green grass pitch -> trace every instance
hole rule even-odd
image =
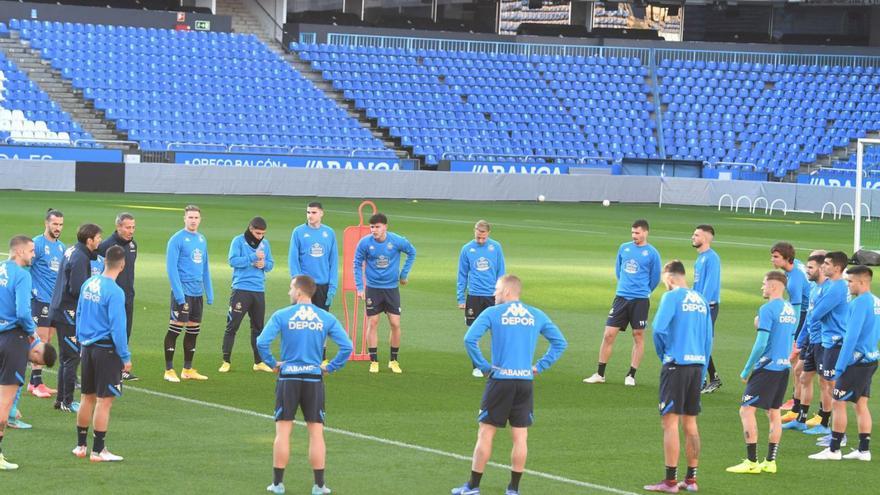
[[[466,327],[455,300],[455,278],[459,248],[472,237],[472,224],[480,217],[493,223],[493,237],[504,245],[508,270],[524,278],[524,301],[544,309],[566,334],[570,347],[556,366],[536,380],[535,424],[530,431],[528,468],[551,476],[525,475],[520,486],[523,494],[644,493],[640,486],[663,478],[662,437],[657,410],[658,361],[648,338],[637,388],[623,387],[631,345],[630,333],[621,335],[609,365],[607,385],[584,385],[581,380],[595,371],[599,342],[615,286],[612,269],[618,244],[629,240],[629,224],[640,216],[651,221],[651,241],[665,260],[681,258],[690,272],[696,255],[689,238],[697,223],[712,223],[718,233],[715,246],[723,261],[723,286],[715,355],[725,386],[703,400],[700,484],[704,492],[719,494],[770,493],[823,486],[831,479],[858,480],[864,486],[880,485],[880,472],[869,463],[809,461],[807,455],[818,451],[813,438],[794,432],[784,432],[777,475],[736,476],[723,471],[745,456],[737,405],[743,388],[738,375],[754,340],[753,318],[760,303],[761,276],[770,268],[768,247],[777,240],[792,241],[802,259],[813,248],[849,249],[853,228],[848,221],[818,221],[817,215],[753,216],[708,208],[644,205],[561,204],[529,202],[376,201],[390,219],[390,229],[411,239],[419,254],[403,297],[402,375],[392,375],[383,364],[388,359],[387,322],[380,329],[381,374],[369,375],[366,362],[353,362],[327,380],[327,425],[349,433],[327,431],[327,483],[337,494],[444,494],[467,479],[483,380],[472,378],[462,339]],[[267,301],[270,312],[286,304],[288,277],[286,255],[292,228],[304,221],[306,198],[31,193],[0,191],[0,238],[41,232],[44,211],[51,206],[65,212],[64,243],[73,243],[78,224],[95,221],[111,233],[116,212],[129,211],[137,216],[137,295],[132,343],[134,370],[141,378],[114,406],[107,446],[127,459],[117,465],[92,465],[69,454],[75,442],[74,416],[51,409],[52,401],[25,397],[20,405],[33,431],[8,430],[2,446],[9,459],[22,465],[20,471],[0,473],[0,492],[13,494],[53,488],[80,493],[262,493],[271,479],[273,375],[252,372],[246,321],[237,339],[231,374],[217,374],[231,272],[225,260],[231,238],[242,232],[252,215],[265,216],[277,266],[268,278]],[[203,210],[202,232],[207,235],[216,299],[206,310],[195,366],[210,377],[208,382],[171,384],[162,381],[162,342],[167,326],[169,288],[163,264],[167,238],[182,227],[182,206],[196,202]],[[286,482],[288,493],[306,493],[312,485],[303,427],[295,427]],[[357,200],[324,199],[326,223],[338,231],[357,222]],[[487,468],[482,486],[484,493],[503,493],[509,474],[501,465]],[[509,464],[509,436],[502,431],[496,440],[493,462]],[[759,416],[759,456],[766,450],[766,420]],[[849,442],[856,443],[855,416],[850,411]],[[336,297],[332,311],[341,316],[341,298]],[[654,291],[654,308],[664,290]],[[871,410],[880,414],[876,398]]]

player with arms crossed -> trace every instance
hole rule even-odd
[[[632,327],[633,343],[630,369],[623,382],[628,386],[636,386],[635,375],[644,353],[644,332],[647,322],[650,304],[649,297],[660,281],[661,262],[659,252],[647,242],[649,226],[647,221],[641,219],[634,222],[631,229],[632,242],[625,243],[620,246],[616,260],[615,275],[618,280],[616,295],[607,319],[599,354],[598,371],[582,381],[589,384],[605,383],[605,369],[618,333],[625,331],[628,325]]]
[[[512,472],[506,495],[517,495],[527,456],[527,428],[533,424],[533,381],[535,375],[543,373],[559,359],[568,345],[558,327],[540,309],[521,303],[522,282],[517,276],[509,274],[503,276],[496,282],[494,296],[496,305],[484,310],[469,328],[464,340],[468,354],[479,369],[489,376],[480,406],[478,436],[473,456],[471,477],[465,484],[452,490],[452,495],[474,495],[480,493],[479,485],[486,465],[490,460],[493,441],[498,428],[503,428],[510,422],[513,445],[511,455]],[[479,347],[479,340],[488,331],[491,336],[492,363],[487,362]],[[533,364],[538,335],[546,338],[551,346],[538,362]]]
[[[55,331],[49,315],[49,308],[62,259],[66,249],[64,243],[60,241],[60,236],[63,230],[64,218],[61,212],[50,208],[46,214],[44,222],[45,226],[44,233],[33,238],[35,251],[35,257],[31,265],[30,272],[32,278],[33,292],[31,303],[32,315],[36,322],[37,326],[36,332],[41,341],[48,343],[52,341]],[[32,364],[31,376],[27,391],[39,398],[49,398],[58,391],[49,387],[43,382],[41,366]]]
[[[77,417],[77,445],[72,452],[76,457],[85,458],[87,451],[87,438],[89,426],[94,427],[94,437],[90,460],[94,462],[112,462],[123,461],[122,457],[111,453],[105,446],[105,437],[109,426],[110,412],[114,399],[122,394],[121,384],[123,371],[131,371],[131,355],[129,351],[126,318],[126,293],[115,281],[125,266],[126,252],[120,245],[107,248],[103,273],[90,278],[82,286],[77,308],[77,337],[82,350],[82,393],[81,404]]]
[[[49,343],[42,343],[35,334],[36,324],[31,315],[31,296],[32,286],[31,277],[26,269],[34,258],[34,242],[28,236],[14,236],[9,243],[10,259],[0,264],[0,470],[16,470],[19,466],[6,460],[2,451],[2,442],[10,413],[19,390],[24,385],[27,362],[52,367],[58,354]]]
[[[405,238],[387,230],[387,217],[381,213],[376,213],[369,220],[371,234],[361,239],[357,246],[353,262],[354,274],[358,297],[365,299],[367,320],[366,336],[371,361],[369,373],[379,373],[378,352],[378,335],[379,315],[384,311],[387,315],[390,327],[390,360],[387,366],[395,373],[401,373],[398,358],[401,337],[400,318],[401,311],[399,285],[407,285],[409,273],[416,258],[416,248]],[[402,252],[408,256],[402,270],[400,266],[400,256]],[[363,270],[366,280],[366,289],[361,274]]]
[[[769,301],[761,306],[755,319],[757,334],[753,348],[740,376],[746,384],[741,403],[740,412],[748,457],[740,464],[727,468],[727,472],[742,474],[777,473],[776,458],[780,439],[782,434],[780,408],[784,399],[791,367],[789,357],[800,314],[791,304],[783,299],[788,278],[784,273],[776,271],[766,273],[762,287],[762,296]],[[756,408],[766,409],[769,420],[768,454],[760,464],[757,460],[757,431]]]
[[[499,278],[505,274],[505,262],[501,244],[489,237],[491,229],[489,222],[480,219],[474,226],[474,240],[467,243],[463,246],[460,252],[456,295],[459,309],[465,310],[465,322],[468,328],[485,309],[495,304],[494,295],[495,284]],[[483,374],[476,364],[472,363],[474,377],[482,378]]]
[[[208,380],[207,376],[200,374],[193,366],[197,338],[200,332],[204,300],[211,306],[214,296],[210,273],[206,238],[198,230],[201,220],[200,209],[194,205],[187,205],[185,209],[184,222],[186,227],[173,235],[168,241],[166,257],[166,268],[171,287],[171,314],[168,331],[164,340],[166,366],[163,380],[175,383],[185,380]],[[174,369],[173,360],[177,340],[181,332],[185,332],[184,341],[184,366],[179,379]]]
[[[315,280],[306,275],[298,275],[291,281],[289,294],[292,305],[274,313],[258,338],[257,343],[262,360],[279,373],[276,389],[275,419],[276,429],[273,452],[273,483],[267,487],[267,491],[278,494],[286,493],[283,482],[284,472],[290,456],[290,438],[297,409],[301,407],[309,436],[309,460],[313,470],[314,480],[311,495],[330,494],[331,490],[326,487],[324,477],[326,450],[323,434],[325,392],[322,375],[332,373],[342,368],[350,357],[353,345],[339,321],[331,314],[311,303],[311,298],[316,290]],[[322,354],[328,336],[340,347],[334,359],[327,364],[322,364]],[[281,361],[276,361],[270,350],[271,343],[281,335]]]
[[[664,294],[652,324],[655,349],[662,363],[659,392],[659,409],[664,436],[664,457],[666,469],[665,479],[659,483],[644,486],[644,490],[671,493],[677,493],[680,489],[698,491],[696,479],[700,452],[700,439],[697,422],[697,416],[701,410],[700,391],[706,373],[713,342],[712,324],[708,304],[700,294],[688,288],[684,265],[678,260],[674,260],[663,266],[663,280],[668,292]],[[685,480],[679,483],[677,479],[677,468],[680,452],[679,421],[684,429],[686,446],[687,472]]]
[[[833,460],[846,459],[871,461],[871,453],[869,449],[872,420],[868,403],[872,378],[877,369],[880,352],[877,347],[880,336],[880,300],[871,293],[872,271],[869,267],[860,265],[847,269],[849,293],[854,297],[849,304],[849,313],[843,342],[835,367],[836,382],[833,392],[833,425],[831,441],[829,447],[808,457],[819,460]],[[858,424],[859,438],[859,447],[848,454],[842,456],[840,449],[847,425],[846,401],[854,404]]]

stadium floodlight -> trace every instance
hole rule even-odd
[[[854,219],[854,233],[853,252],[857,252],[863,247],[862,240],[862,216],[863,208],[862,195],[864,183],[865,169],[864,161],[865,145],[880,145],[880,139],[866,138],[860,138],[857,142],[855,189],[855,195],[853,207]],[[867,222],[871,221],[871,216],[870,209],[868,209]],[[880,249],[880,245],[868,247],[872,250],[876,250]]]

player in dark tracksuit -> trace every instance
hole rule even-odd
[[[263,328],[265,317],[265,274],[273,270],[274,262],[268,240],[264,238],[267,225],[263,217],[254,217],[250,222],[246,231],[232,240],[229,251],[228,262],[233,269],[231,293],[226,328],[222,346],[223,362],[218,372],[229,372],[231,365],[231,355],[235,336],[246,314],[250,317],[251,343],[254,360],[253,371],[272,372],[272,369],[263,363],[256,345],[256,340]]]
[[[57,331],[60,350],[61,364],[58,375],[57,394],[55,408],[63,411],[77,412],[80,404],[73,399],[77,370],[80,360],[80,349],[76,337],[76,307],[82,285],[91,275],[92,261],[97,260],[97,250],[102,240],[102,229],[94,224],[85,224],[79,227],[77,234],[77,243],[66,251],[60,267],[50,307],[50,318]]]
[[[116,218],[116,231],[101,243],[98,249],[98,255],[106,257],[107,249],[118,244],[125,252],[125,267],[116,279],[116,284],[124,291],[125,297],[126,329],[126,337],[130,340],[133,322],[133,313],[135,292],[134,288],[135,276],[135,265],[137,257],[137,244],[133,237],[135,230],[135,220],[132,214],[126,213],[120,213]],[[130,372],[123,372],[123,380],[134,381],[139,378]]]

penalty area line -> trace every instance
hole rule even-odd
[[[325,427],[325,431],[335,434],[416,451],[462,461],[471,462],[471,457],[422,446],[331,427]],[[272,415],[241,408],[194,399],[138,387],[126,385],[123,390],[130,390],[152,396],[179,401],[238,414],[269,420],[275,420]],[[523,470],[529,475],[566,484],[621,495],[637,495],[636,493],[598,484],[566,478],[561,476],[528,469]],[[510,470],[512,466],[489,461],[488,465],[499,469]],[[305,425],[300,421],[295,421],[299,425]]]

